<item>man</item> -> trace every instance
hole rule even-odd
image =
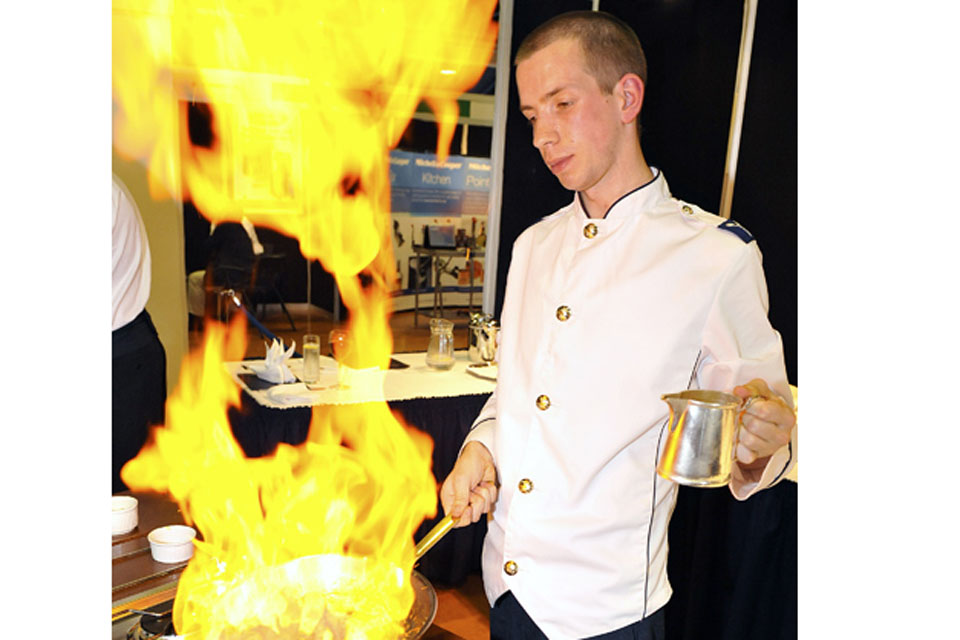
[[[120,180],[114,174],[112,198],[112,492],[116,493],[128,489],[120,477],[120,471],[125,463],[136,456],[146,440],[149,426],[163,423],[166,394],[166,372],[165,351],[145,306],[150,294],[151,280],[151,262],[148,238],[139,212],[133,199]]]
[[[484,588],[491,603],[491,636],[495,638],[663,638],[663,607],[672,593],[666,576],[668,523],[676,498],[676,485],[655,474],[668,409],[659,396],[688,388],[732,390],[741,397],[759,396],[744,417],[730,490],[740,500],[780,480],[793,463],[795,421],[779,337],[766,318],[767,297],[759,251],[746,230],[671,197],[663,173],[645,164],[636,123],[644,96],[647,63],[635,33],[620,20],[599,11],[559,15],[530,34],[517,52],[516,75],[522,111],[532,126],[534,146],[564,187],[576,192],[572,203],[527,229],[514,244],[501,320],[498,385],[469,433],[457,463],[440,490],[443,507],[463,527],[492,510],[483,555]]]

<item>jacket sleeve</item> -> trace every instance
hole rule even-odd
[[[496,464],[495,445],[495,428],[497,402],[496,395],[496,390],[490,396],[479,413],[465,439],[461,449],[469,442],[474,441],[478,441],[485,446],[494,458]]]
[[[698,372],[699,388],[728,391],[755,378],[761,379],[793,409],[793,398],[786,376],[781,337],[771,326],[767,317],[768,298],[759,249],[754,241],[743,247],[741,254],[733,263],[721,282],[705,323],[702,342],[701,362]],[[754,493],[779,482],[796,462],[797,430],[794,429],[789,444],[773,454],[763,471],[745,475],[736,470],[730,485],[731,492],[738,500],[744,500]]]

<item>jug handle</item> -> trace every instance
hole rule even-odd
[[[765,399],[761,396],[757,395],[753,395],[741,401],[740,409],[737,415],[737,428],[735,431],[735,435],[732,450],[732,458],[735,463],[737,459],[736,453],[740,437],[740,430],[743,426],[743,417],[755,401]]]

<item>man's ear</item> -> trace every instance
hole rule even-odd
[[[620,100],[621,110],[621,118],[623,123],[627,123],[637,118],[640,112],[644,95],[644,85],[642,80],[636,74],[628,73],[623,76],[618,83],[615,90]]]

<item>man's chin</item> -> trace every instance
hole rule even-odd
[[[573,180],[568,176],[565,177],[561,175],[554,174],[557,179],[561,185],[566,189],[570,191],[577,191],[579,190],[577,182]]]

